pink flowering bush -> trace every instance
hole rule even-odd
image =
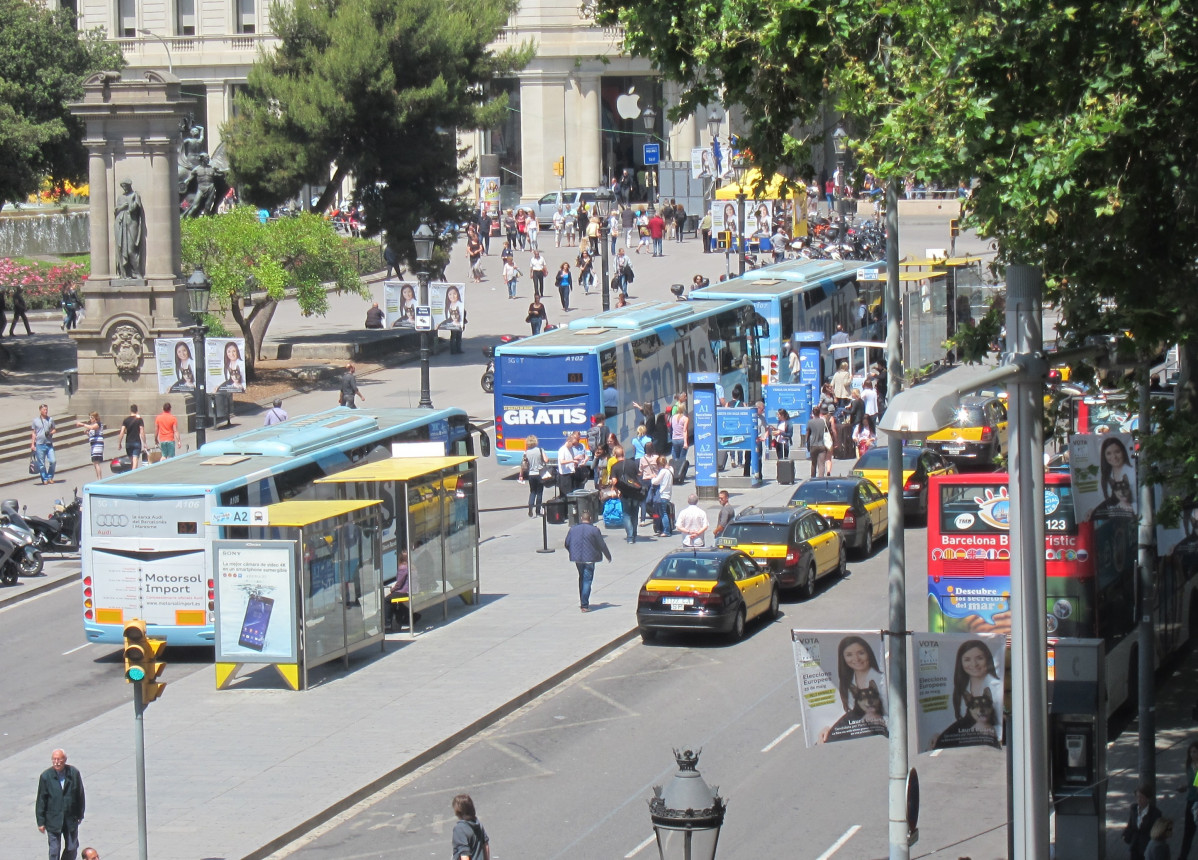
[[[60,264],[18,262],[8,258],[0,258],[0,289],[7,291],[18,285],[23,287],[28,309],[54,308],[60,305],[62,290],[68,286],[80,289],[86,277],[84,266],[72,263]]]

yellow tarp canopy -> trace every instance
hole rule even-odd
[[[972,265],[982,262],[982,257],[958,257],[954,258],[931,259],[917,258],[901,261],[899,265],[905,267],[958,267]]]
[[[900,272],[898,278],[899,282],[913,282],[946,277],[947,273],[942,271],[931,271],[927,272]],[[885,282],[888,276],[884,267],[877,270],[878,276],[872,279],[858,279],[860,280]]]
[[[758,195],[755,189],[762,175],[759,169],[754,168],[745,172],[741,184],[731,183],[716,189],[715,194],[715,200],[734,200],[741,191],[743,185],[744,192],[749,200],[773,200],[782,198],[781,189],[785,180],[781,175],[775,174],[766,185],[762,194]],[[792,182],[791,188],[787,194],[787,198],[806,197],[806,190],[801,182]]]
[[[382,504],[377,500],[330,500],[326,501],[304,500],[290,500],[267,506],[268,526],[273,527],[277,526],[288,527],[301,527],[356,511],[365,508]]]
[[[445,456],[443,457],[398,457],[365,464],[319,479],[314,483],[351,483],[371,481],[407,481],[429,474],[456,467],[464,463],[476,460],[475,456]]]

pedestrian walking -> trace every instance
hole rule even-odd
[[[687,216],[685,208],[682,203],[675,203],[674,208],[673,215],[675,235],[675,241],[679,243],[683,242],[683,237]]]
[[[61,293],[61,303],[65,316],[63,326],[65,330],[69,331],[77,327],[78,313],[83,306],[82,300],[73,286],[69,285],[64,287]]]
[[[18,321],[23,322],[27,336],[32,334],[26,313],[27,309],[27,304],[22,285],[14,286],[12,301],[13,313],[9,335],[15,337],[15,329]],[[3,330],[3,321],[4,317],[2,303],[0,299],[0,334]]]
[[[678,514],[677,531],[683,534],[683,547],[703,547],[705,543],[705,534],[709,527],[709,523],[706,513],[698,505],[698,494],[690,494],[688,498],[688,506]]]
[[[632,247],[636,226],[636,219],[634,211],[629,206],[625,205],[621,207],[620,217],[621,219],[621,228],[625,237],[625,246]]]
[[[1192,742],[1187,749],[1185,767],[1185,782],[1177,791],[1186,793],[1183,826],[1183,837],[1178,856],[1178,860],[1188,860],[1190,850],[1195,837],[1195,833],[1198,828],[1198,742]]]
[[[288,415],[282,406],[282,399],[276,398],[273,402],[271,409],[267,411],[264,420],[264,426],[272,426],[288,420]]]
[[[711,253],[711,238],[713,222],[712,216],[710,210],[704,214],[700,222],[699,228],[702,245],[703,253]]]
[[[55,748],[52,752],[52,766],[40,774],[35,803],[35,816],[39,831],[47,835],[50,860],[75,860],[78,849],[78,829],[85,817],[85,792],[81,775],[77,768],[68,764],[65,750]]]
[[[547,260],[542,256],[539,250],[534,250],[529,265],[531,277],[534,289],[534,294],[541,297],[544,297],[544,286],[548,268]]]
[[[360,390],[356,381],[355,366],[352,362],[345,365],[345,372],[341,378],[340,382],[339,405],[354,409],[358,408],[354,398],[359,397],[365,402],[365,397]]]
[[[601,252],[600,245],[601,219],[598,214],[592,214],[588,222],[586,229],[586,234],[590,253],[594,256]]]
[[[1173,818],[1161,817],[1154,823],[1150,832],[1150,840],[1145,855],[1145,860],[1170,860],[1169,841],[1173,834],[1174,825]]]
[[[130,406],[130,413],[122,422],[122,428],[118,437],[117,445],[119,450],[123,442],[127,454],[131,459],[131,468],[135,469],[139,467],[141,456],[146,444],[144,421],[138,412],[137,403]]]
[[[670,514],[673,484],[674,477],[673,472],[664,456],[657,456],[657,463],[658,470],[652,481],[655,492],[655,508],[658,515],[658,522],[654,528],[654,534],[668,538],[674,536]]]
[[[54,448],[55,436],[57,428],[53,419],[48,415],[48,404],[40,404],[39,413],[33,420],[31,427],[31,449],[40,478],[40,484],[55,484],[54,476],[56,467],[56,457]]]
[[[172,407],[170,402],[164,402],[162,412],[155,418],[156,436],[156,441],[160,452],[163,459],[169,459],[174,457],[176,453],[176,444],[178,435],[177,424],[177,419],[172,413]]]
[[[476,234],[472,234],[468,239],[467,244],[467,251],[470,263],[472,279],[473,283],[480,283],[483,281],[485,274],[482,268],[483,245],[481,240]]]
[[[452,860],[490,860],[491,856],[488,837],[484,828],[478,820],[472,798],[467,794],[459,794],[453,799],[452,807],[458,820],[455,824],[452,835]]]
[[[830,435],[830,427],[822,416],[822,406],[816,405],[813,409],[811,418],[806,425],[805,438],[811,464],[810,476],[814,478],[824,473],[831,452]]]
[[[565,539],[565,545],[571,561],[575,563],[579,577],[580,610],[585,613],[590,611],[590,601],[595,565],[600,559],[605,558],[611,563],[612,557],[601,531],[592,524],[592,513],[584,509],[579,514],[579,522],[570,528]]]
[[[505,261],[503,272],[503,277],[508,289],[510,301],[515,299],[518,279],[521,273],[512,260]]]
[[[643,483],[640,474],[640,464],[634,461],[621,458],[611,468],[611,486],[617,491],[621,504],[626,542],[632,544],[636,542],[641,504],[647,493],[646,487]]]
[[[6,305],[6,293],[4,289],[0,289],[0,335],[2,335],[4,329],[7,324]],[[14,293],[14,306],[15,304],[15,291]],[[12,336],[11,331],[9,336]]]
[[[526,448],[523,456],[521,470],[521,478],[527,482],[529,490],[528,505],[528,517],[543,515],[543,507],[544,477],[549,467],[544,450],[539,445],[539,438],[534,435],[529,435],[526,439]]]
[[[521,208],[517,210],[515,218],[518,246],[520,250],[527,250],[527,225],[528,217],[524,209]]]
[[[539,249],[539,217],[534,213],[530,213],[526,220],[526,232],[529,248],[533,250]]]
[[[676,460],[681,460],[686,457],[688,436],[689,418],[684,410],[679,410],[670,418],[671,442],[671,457]]]
[[[577,234],[577,217],[571,206],[564,214],[564,220],[565,240],[567,247],[574,247],[576,242]]]
[[[861,394],[861,398],[864,404],[866,418],[869,423],[871,431],[876,433],[876,426],[877,416],[879,412],[879,402],[878,393],[875,387],[875,383],[873,379],[868,379],[864,382]]]
[[[563,235],[566,219],[561,206],[557,206],[552,219],[552,225],[555,236],[555,247],[560,249]]]
[[[104,461],[104,440],[103,436],[104,428],[101,422],[98,412],[93,411],[86,422],[82,421],[76,421],[76,426],[86,429],[92,463],[98,480],[103,478],[102,466]]]
[[[621,217],[619,212],[614,208],[609,214],[607,220],[607,229],[609,245],[609,253],[614,254],[617,247],[621,225]]]
[[[503,221],[504,227],[504,231],[507,237],[507,246],[514,250],[517,246],[518,236],[515,214],[513,210],[509,209]]]
[[[529,306],[526,318],[526,322],[530,324],[532,335],[537,335],[548,322],[546,309],[540,297],[535,295],[532,302]]]
[[[558,272],[555,277],[555,282],[560,294],[563,311],[569,311],[570,294],[572,285],[572,276],[570,270],[570,266],[568,262],[563,262],[560,267]]]
[[[663,240],[666,229],[666,224],[665,220],[659,212],[654,212],[649,219],[647,224],[652,244],[652,256],[659,257],[664,255],[663,246]]]
[[[488,210],[484,209],[480,216],[478,223],[480,240],[483,246],[484,256],[489,254],[489,245],[493,222]]]
[[[593,286],[595,280],[592,256],[585,249],[579,255],[576,261],[578,269],[578,283],[584,290],[584,294],[589,296],[591,286]]]

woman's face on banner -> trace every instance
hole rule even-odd
[[[406,301],[414,301],[415,299],[414,288],[410,285],[405,285],[401,291],[401,298]]]
[[[987,675],[989,667],[989,661],[983,649],[975,646],[964,653],[961,658],[962,670],[971,678],[981,678]]]
[[[449,303],[456,303],[461,301],[460,293],[457,288],[452,286],[447,289],[446,296]]]
[[[177,342],[176,349],[176,359],[182,362],[190,360],[191,354],[189,345],[185,342]]]
[[[230,342],[226,344],[225,352],[226,362],[233,363],[239,361],[240,357],[239,350],[235,342]]]
[[[846,665],[855,672],[864,672],[870,668],[870,662],[868,653],[866,648],[859,643],[854,642],[848,645],[842,653]]]

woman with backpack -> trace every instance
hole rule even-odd
[[[528,516],[531,518],[543,514],[543,499],[544,485],[543,476],[548,466],[544,450],[540,447],[538,437],[530,434],[526,439],[526,449],[523,457],[521,469],[521,477],[527,481],[529,489],[528,506]]]

